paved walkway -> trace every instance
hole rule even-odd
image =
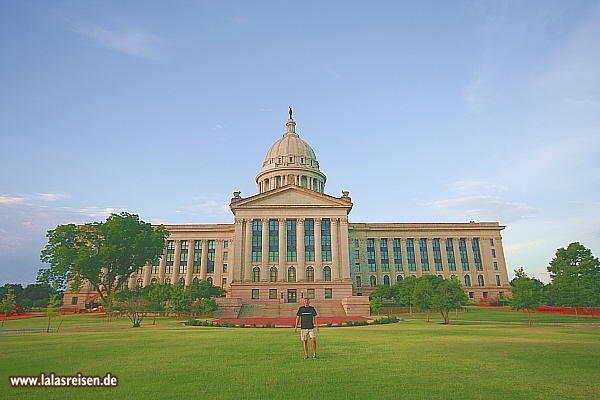
[[[220,323],[226,322],[238,325],[243,323],[247,326],[254,324],[258,326],[263,326],[269,322],[275,326],[280,327],[293,327],[296,318],[221,318],[214,321]],[[372,318],[357,316],[348,317],[346,316],[336,316],[332,317],[318,317],[318,322],[320,326],[330,323],[335,325],[339,323],[344,323],[347,321],[370,321],[374,319]]]

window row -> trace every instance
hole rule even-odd
[[[389,275],[384,275],[381,281],[378,282],[378,278],[374,274],[369,276],[368,286],[376,286],[377,284],[381,284],[390,285],[391,283]],[[360,275],[356,275],[354,282],[355,287],[363,287],[363,277]],[[483,275],[477,275],[477,286],[485,286],[485,280]],[[473,286],[469,275],[464,275],[463,280],[464,286]],[[501,286],[501,280],[500,275],[495,275],[495,282],[496,286]],[[396,276],[396,281],[399,282],[403,280],[404,276],[400,274]],[[443,275],[438,275],[439,279],[444,279]],[[455,275],[451,275],[451,277],[458,277]]]
[[[313,266],[307,266],[304,272],[305,281],[310,282],[315,282],[315,271]],[[297,282],[297,271],[296,267],[292,266],[287,268],[287,282]],[[270,267],[269,272],[269,282],[278,282],[278,267]],[[253,268],[252,273],[252,282],[261,282],[261,268],[257,266]],[[323,275],[323,281],[331,281],[331,267],[325,266],[322,271]]]
[[[284,291],[280,291],[277,289],[268,289],[268,298],[271,300],[281,299],[282,300],[287,300],[288,303],[296,303],[298,300],[298,289],[287,289],[287,295]],[[311,299],[315,299],[315,288],[308,288],[305,295],[304,290],[300,290],[300,299],[306,298]],[[261,300],[261,292],[263,293],[266,291],[257,288],[252,290],[252,300]],[[333,298],[333,288],[324,288],[323,294],[323,298],[328,299]]]

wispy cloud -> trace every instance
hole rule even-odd
[[[540,240],[531,241],[525,242],[516,243],[503,247],[508,251],[521,250],[525,249],[529,249],[538,247],[543,246],[550,242],[550,239],[542,239]]]
[[[19,203],[37,200],[47,202],[51,202],[63,199],[67,199],[71,197],[69,194],[61,193],[37,193],[38,194],[15,195],[0,195],[0,203]]]
[[[530,217],[537,213],[538,210],[525,204],[509,202],[503,200],[496,196],[469,196],[453,199],[441,200],[430,203],[435,209],[449,212],[463,219],[483,221],[488,220],[500,221],[502,223],[507,223]]]
[[[462,181],[457,181],[448,183],[447,186],[451,189],[455,191],[483,191],[490,192],[488,191],[497,192],[502,192],[507,190],[509,188],[507,186],[493,183],[477,181],[472,181],[464,180]]]
[[[206,199],[199,203],[184,207],[178,212],[180,213],[195,216],[217,217],[221,217],[225,215],[230,215],[229,203],[222,202],[212,199]]]
[[[161,37],[137,28],[127,28],[119,30],[115,29],[109,29],[95,25],[78,25],[73,31],[92,39],[102,47],[136,57],[154,60],[160,60],[166,58],[167,50],[169,42]]]

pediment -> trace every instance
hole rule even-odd
[[[344,199],[338,198],[293,185],[289,185],[284,187],[273,190],[247,198],[232,202],[229,207],[233,208],[278,207],[338,207],[351,208],[352,204],[349,198]]]

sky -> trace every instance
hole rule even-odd
[[[327,180],[326,193],[339,197],[347,189],[354,203],[349,222],[445,222],[496,221],[505,226],[503,241],[509,274],[522,266],[528,275],[550,282],[546,268],[557,249],[577,240],[600,255],[600,1],[561,1],[251,1],[17,1],[0,1],[0,283],[34,283],[38,269],[47,267],[39,259],[47,231],[61,224],[102,221],[112,212],[128,211],[151,223],[233,223],[228,204],[235,190],[247,197],[257,193],[255,178],[271,145],[285,133],[288,106],[293,106],[297,132],[315,151]]]

